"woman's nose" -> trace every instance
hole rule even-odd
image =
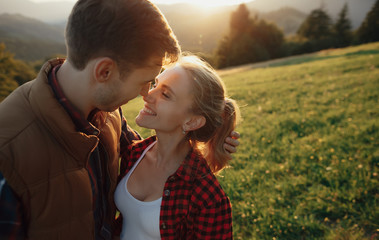
[[[154,101],[154,97],[153,95],[154,89],[149,90],[145,95],[142,95],[143,99],[145,102],[149,102],[150,103]]]

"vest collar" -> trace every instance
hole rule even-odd
[[[72,157],[85,164],[91,153],[97,145],[99,140],[96,135],[88,135],[77,131],[75,125],[67,112],[57,100],[52,89],[48,82],[48,75],[54,66],[64,63],[64,59],[54,59],[49,61],[43,66],[34,83],[30,92],[30,100],[32,108],[38,118],[53,135],[57,140],[68,152],[72,154]]]

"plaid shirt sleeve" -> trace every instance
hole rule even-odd
[[[233,239],[232,230],[232,220],[231,205],[229,200],[226,196],[218,201],[209,206],[202,208],[198,216],[194,220],[194,229],[195,239],[213,239],[217,240],[226,239]]]
[[[16,196],[13,191],[7,183],[2,174],[0,172],[0,239],[24,239],[24,227],[22,219],[23,214],[22,213],[21,201]]]

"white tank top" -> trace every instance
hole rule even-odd
[[[123,223],[121,235],[121,240],[154,240],[161,239],[159,226],[160,214],[160,209],[162,198],[148,202],[141,201],[133,197],[129,192],[127,188],[127,183],[130,176],[147,152],[156,142],[154,142],[147,147],[127,175],[121,180],[116,189],[114,197],[116,206],[120,211],[123,217]]]

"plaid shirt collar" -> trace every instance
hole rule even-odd
[[[203,158],[201,154],[197,152],[198,151],[193,148],[191,148],[189,152],[179,168],[176,172],[176,176],[177,175],[183,179],[183,180],[191,182],[195,180],[194,179],[199,177],[200,176],[204,177],[203,176],[208,173],[205,170],[206,164],[205,160],[201,161]]]
[[[65,109],[71,118],[73,122],[76,127],[77,131],[79,131],[89,135],[97,135],[99,134],[99,130],[94,127],[89,121],[82,116],[82,115],[72,104],[66,97],[63,92],[63,91],[59,85],[56,75],[57,71],[58,71],[62,64],[59,64],[53,68],[49,75],[49,83],[54,93],[56,98],[59,102]],[[93,110],[90,114],[88,119],[91,119],[92,117],[98,110]]]

